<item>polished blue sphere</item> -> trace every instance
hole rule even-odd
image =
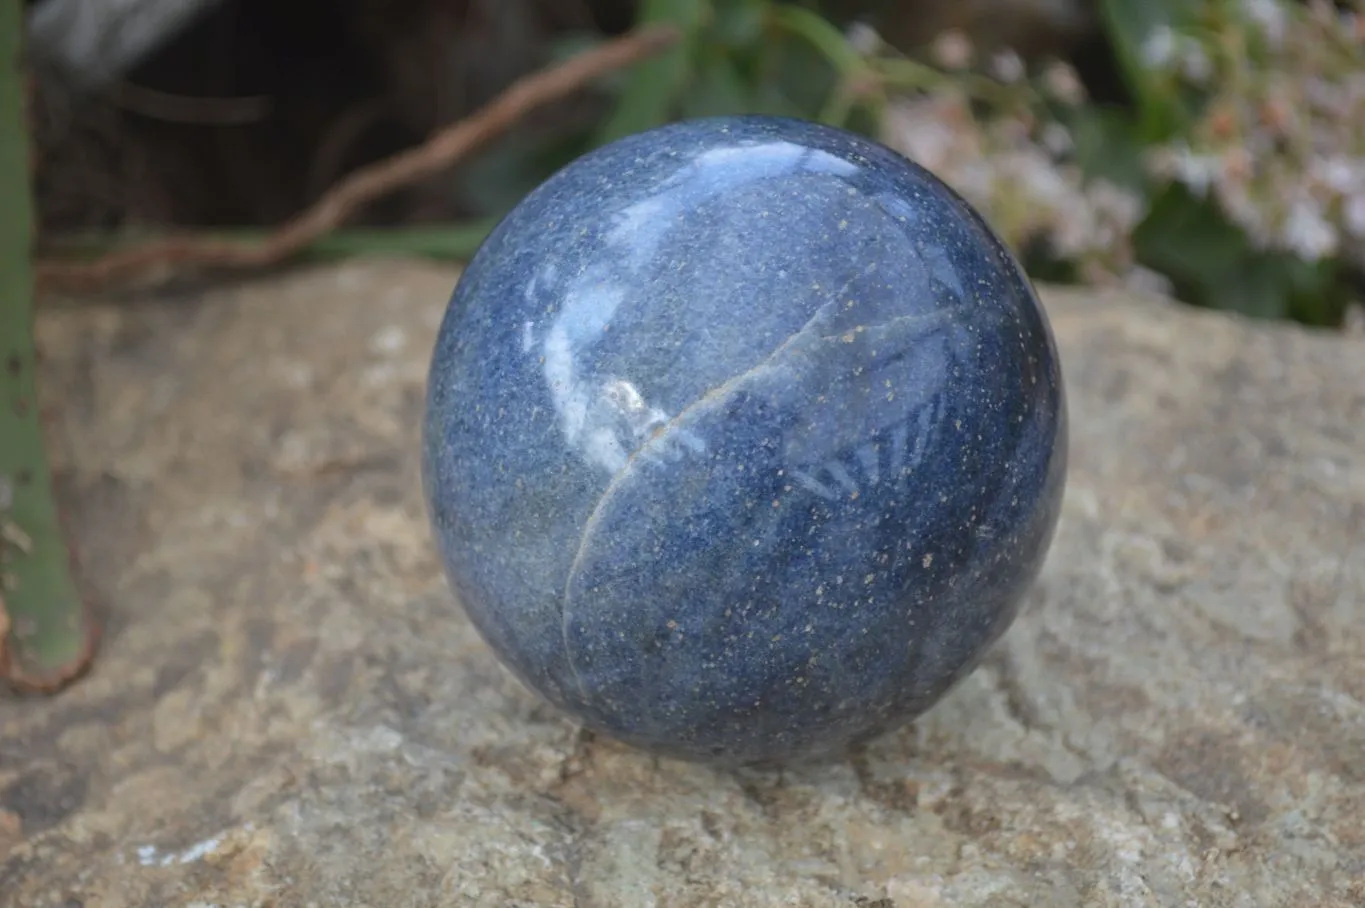
[[[691,120],[628,137],[581,157],[529,194],[484,242],[458,283],[439,332],[430,369],[423,442],[423,489],[449,581],[485,640],[522,681],[589,728],[665,755],[746,763],[830,754],[907,721],[932,706],[1009,626],[1046,555],[1059,513],[1066,472],[1067,408],[1054,340],[1041,305],[1016,260],[974,209],[931,174],[876,142],[808,122],[766,116]]]

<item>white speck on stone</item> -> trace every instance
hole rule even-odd
[[[399,352],[407,345],[407,334],[399,325],[389,325],[377,332],[371,340],[371,347],[374,352],[385,355],[391,355]]]
[[[313,383],[313,369],[309,365],[302,363],[292,363],[285,366],[283,377],[284,383],[289,387],[295,389],[306,389]]]
[[[221,833],[196,843],[181,851],[161,853],[156,845],[145,845],[137,847],[135,851],[139,864],[144,867],[167,867],[194,863],[214,853],[221,847],[225,834]],[[254,828],[253,824],[247,822],[242,829],[249,832]]]
[[[214,852],[221,846],[222,836],[215,836],[194,844],[178,855],[168,856],[168,860],[162,862],[167,864],[172,858],[176,863],[185,864],[195,862]]]
[[[372,366],[361,373],[360,380],[361,385],[367,389],[375,389],[387,387],[395,381],[399,373],[395,367],[388,363],[383,363]]]
[[[375,727],[355,743],[365,750],[371,752],[396,751],[402,744],[404,739],[401,733],[391,727],[382,725]]]
[[[1135,865],[1143,860],[1143,844],[1133,832],[1111,821],[1107,817],[1097,816],[1093,822],[1099,838],[1108,843],[1113,850],[1113,854],[1116,859],[1126,865]]]

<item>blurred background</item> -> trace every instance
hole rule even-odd
[[[1365,0],[629,0],[27,0],[40,255],[77,244],[189,228],[270,228],[298,212],[349,172],[416,144],[491,100],[515,79],[646,22],[673,22],[684,36],[670,51],[527,117],[514,130],[441,175],[368,205],[356,225],[389,229],[389,249],[462,259],[481,229],[557,168],[598,143],[682,116],[751,112],[788,114],[837,124],[880,139],[940,175],[981,209],[1041,280],[1166,292],[1190,304],[1350,331],[1365,327]]]

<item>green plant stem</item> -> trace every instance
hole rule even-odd
[[[699,0],[642,0],[637,16],[637,26],[668,25],[676,28],[681,37],[675,45],[655,56],[638,64],[618,101],[615,109],[598,132],[594,144],[601,145],[639,131],[667,122],[673,114],[676,97],[691,76],[696,52],[706,13],[705,4]]]
[[[877,76],[887,87],[898,91],[927,90],[952,85],[961,89],[970,97],[1004,108],[1012,108],[1028,102],[1028,89],[997,81],[987,76],[963,72],[946,74],[928,65],[907,58],[892,58],[874,61],[873,70]]]
[[[824,56],[839,75],[839,82],[819,114],[821,121],[840,126],[849,115],[853,106],[861,101],[882,99],[888,90],[901,92],[933,89],[949,84],[959,86],[975,99],[1002,106],[1015,106],[1022,102],[1021,94],[1011,86],[983,76],[967,73],[947,74],[929,65],[904,57],[868,59],[859,54],[840,31],[816,13],[800,7],[782,5],[771,8],[773,24],[808,42]]]
[[[774,4],[770,10],[771,22],[776,26],[806,40],[823,55],[843,78],[852,78],[867,68],[866,62],[840,31],[817,13],[802,7],[784,4]]]
[[[0,0],[0,195],[7,207],[0,221],[0,627],[0,678],[22,688],[53,691],[81,673],[91,659],[97,632],[72,571],[71,557],[62,532],[43,436],[36,389],[31,254],[32,235],[28,145],[21,52],[22,13],[20,0]]]
[[[847,40],[841,32],[817,13],[801,7],[783,4],[771,6],[769,13],[772,25],[804,40],[817,50],[835,70],[838,81],[817,116],[820,121],[829,125],[842,126],[847,122],[854,106],[860,99],[860,86],[875,85],[876,77],[868,63]]]

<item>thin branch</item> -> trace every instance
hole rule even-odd
[[[276,265],[301,251],[317,239],[340,226],[360,208],[383,195],[446,170],[480,146],[510,128],[528,112],[567,95],[604,74],[625,67],[660,52],[677,40],[676,30],[666,27],[645,27],[576,56],[563,63],[520,79],[482,109],[436,134],[421,145],[361,169],[340,181],[308,208],[256,244],[192,237],[172,238],[130,250],[114,252],[89,263],[46,261],[38,263],[37,278],[41,290],[90,291],[120,281],[166,275],[178,266],[250,269]]]

